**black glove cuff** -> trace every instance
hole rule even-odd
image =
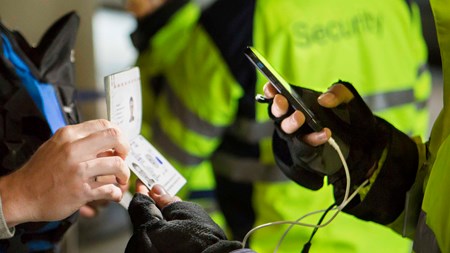
[[[136,193],[130,203],[128,210],[133,227],[136,229],[145,224],[153,220],[162,220],[163,217],[160,211],[155,204],[154,200],[144,194]]]
[[[344,210],[346,212],[356,216],[361,219],[372,221],[382,224],[390,224],[400,215],[404,208],[405,203],[406,193],[414,183],[418,167],[418,150],[416,144],[405,134],[395,128],[385,121],[382,123],[391,129],[388,146],[387,155],[386,159],[377,177],[370,190],[362,202],[358,199],[354,199]]]

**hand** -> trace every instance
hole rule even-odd
[[[137,193],[130,204],[129,212],[134,228],[134,233],[127,246],[126,253],[137,252],[169,252],[173,253],[182,252],[230,252],[242,247],[241,243],[234,241],[227,241],[224,233],[220,228],[199,205],[193,203],[181,201],[178,197],[170,196],[160,185],[154,185],[150,192],[142,183],[137,183]]]
[[[344,150],[345,157],[350,171],[351,183],[350,188],[354,189],[373,174],[377,169],[376,180],[371,185],[370,190],[363,199],[355,198],[344,208],[345,212],[352,214],[364,220],[374,221],[381,224],[391,224],[403,211],[404,205],[395,203],[405,203],[406,192],[410,190],[415,180],[419,160],[417,146],[408,136],[397,129],[381,118],[374,116],[353,86],[345,81],[335,84],[325,93],[321,95],[316,94],[316,101],[308,101],[323,124],[330,127],[333,131],[326,129],[318,133],[307,133],[303,132],[304,117],[302,113],[288,108],[287,100],[277,94],[270,84],[265,86],[265,97],[273,98],[273,104],[270,108],[270,112],[275,121],[276,129],[273,140],[274,153],[277,163],[283,171],[296,182],[311,189],[319,189],[323,183],[323,176],[327,174],[329,183],[333,184],[334,194],[337,203],[342,203],[347,182],[342,169],[334,173],[329,173],[334,164],[342,164],[338,162],[330,162],[331,152],[326,150],[328,138],[332,135]],[[297,93],[303,93],[305,101],[312,92],[296,87]]]
[[[127,0],[125,4],[125,8],[130,12],[137,18],[141,18],[154,12],[169,0]]]
[[[353,95],[343,84],[333,86],[326,92],[318,97],[318,104],[326,108],[333,108],[337,107],[343,103],[348,104],[354,97]],[[285,97],[279,94],[273,86],[268,82],[264,87],[265,98],[273,98],[273,105],[270,109],[272,114],[277,118],[284,116],[288,111],[290,105]],[[299,111],[294,111],[293,113],[282,120],[281,124],[281,128],[286,134],[291,134],[297,131],[305,122],[305,117],[303,113]],[[306,143],[314,147],[325,144],[331,136],[331,130],[325,127],[321,132],[314,132],[303,136],[302,140]]]
[[[336,152],[327,142],[332,135],[343,151],[351,172],[351,178],[352,184],[359,184],[370,175],[371,171],[375,168],[383,150],[386,146],[388,137],[387,122],[379,118],[375,117],[351,84],[344,82],[333,85],[328,91],[323,94],[298,87],[293,87],[302,97],[306,101],[322,124],[329,127],[319,132],[308,132],[302,131],[305,122],[305,118],[302,112],[291,109],[286,98],[276,92],[273,86],[269,84],[265,86],[264,91],[266,98],[274,98],[270,111],[278,130],[274,135],[273,145],[275,157],[280,167],[287,176],[301,185],[314,190],[321,188],[323,184],[323,177],[328,176],[328,183],[346,185],[342,163],[339,159]]]
[[[126,186],[130,173],[124,161],[129,149],[129,145],[118,129],[107,120],[94,120],[79,124],[64,127],[58,130],[53,137],[43,144],[23,167],[11,174],[0,178],[0,190],[5,218],[9,227],[26,222],[60,220],[70,215],[89,202],[103,199],[107,200],[120,201],[122,194],[121,186]],[[96,179],[107,175],[112,176],[106,181],[101,181]]]

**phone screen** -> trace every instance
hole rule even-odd
[[[293,108],[303,112],[306,118],[306,121],[313,130],[317,132],[321,131],[323,128],[320,123],[316,118],[314,114],[306,105],[301,99],[298,95],[295,96],[290,92],[295,93],[295,91],[291,90],[288,82],[282,78],[282,77],[268,62],[257,50],[252,47],[246,47],[245,54],[248,58],[259,71],[270,81],[280,94],[284,96],[288,101]]]

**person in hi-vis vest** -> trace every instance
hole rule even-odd
[[[256,103],[254,98],[262,89],[267,80],[259,74],[242,53],[248,45],[259,50],[280,73],[291,83],[316,90],[324,90],[338,78],[352,81],[373,111],[407,133],[425,136],[427,132],[428,116],[426,104],[431,89],[430,74],[427,68],[427,51],[421,32],[420,17],[417,6],[409,1],[397,0],[355,2],[350,0],[335,2],[330,1],[262,0],[253,1],[219,0],[202,9],[194,3],[186,0],[159,1],[143,0],[129,0],[127,6],[137,17],[137,30],[130,36],[139,54],[136,64],[140,67],[143,83],[143,100],[144,134],[188,180],[183,198],[190,200],[200,199],[203,205],[207,196],[215,196],[226,221],[227,232],[240,241],[252,227],[269,221],[294,220],[311,211],[325,208],[332,202],[331,187],[326,187],[316,192],[301,187],[287,179],[275,164],[271,146],[273,125],[267,114],[267,106]],[[336,225],[319,231],[315,237],[317,250],[321,252],[335,252],[336,246],[351,252],[378,252],[380,239],[387,245],[395,245],[396,252],[406,252],[410,247],[410,241],[401,238],[390,230],[375,224],[360,221],[348,215],[342,215],[336,219]],[[272,252],[286,227],[280,226],[259,230],[250,239],[250,246],[260,252]],[[307,241],[312,231],[305,228],[297,228],[290,231],[279,252],[292,252],[299,249],[300,241]],[[360,235],[369,230],[373,231],[374,240]],[[413,116],[416,124],[409,124]]]

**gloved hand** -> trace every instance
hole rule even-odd
[[[171,197],[157,188],[154,187],[150,194],[155,200],[146,195],[139,193],[135,195],[129,206],[129,212],[134,229],[134,233],[127,246],[126,253],[145,252],[156,252],[160,253],[167,252],[174,253],[178,252],[213,253],[230,252],[242,248],[242,243],[235,241],[228,241],[223,231],[209,216],[200,206],[194,203],[182,201],[176,198],[175,202],[171,201]],[[155,203],[155,201],[162,207],[161,212]]]
[[[321,93],[295,86],[291,87],[315,114],[317,119],[328,128],[320,133],[313,133],[322,140],[319,144],[325,145],[311,145],[306,138],[311,138],[312,131],[307,124],[303,124],[297,131],[286,133],[282,128],[282,123],[290,114],[286,114],[278,117],[272,114],[277,130],[274,135],[273,141],[274,153],[281,168],[289,177],[301,185],[314,190],[321,188],[323,184],[323,176],[329,176],[329,182],[335,184],[345,180],[345,175],[342,169],[342,164],[337,153],[326,141],[329,137],[331,128],[334,137],[349,162],[349,167],[352,168],[352,181],[357,184],[362,182],[366,177],[368,170],[374,166],[387,142],[387,136],[381,119],[375,117],[359,95],[349,83],[342,83],[350,92],[344,93],[346,101],[339,101],[344,103],[340,104],[334,103],[332,108],[325,108],[319,104],[318,99]],[[337,90],[336,85],[332,89]]]
[[[275,122],[276,128],[273,139],[273,150],[277,163],[286,175],[299,184],[313,190],[321,188],[323,184],[323,177],[328,175],[328,182],[334,185],[335,196],[337,203],[341,202],[344,196],[346,183],[345,176],[341,161],[337,159],[337,153],[327,142],[331,134],[343,151],[351,174],[351,190],[354,185],[360,185],[377,168],[378,162],[384,150],[389,151],[396,149],[391,154],[402,152],[413,154],[417,152],[415,143],[407,136],[379,117],[374,116],[355,89],[349,82],[337,82],[323,95],[314,91],[298,87],[292,87],[316,115],[322,125],[328,127],[320,132],[313,132],[304,122],[304,115],[299,111],[294,111],[288,104],[286,99],[277,93],[271,85],[265,85],[265,96],[273,99],[273,103],[269,108],[269,113]],[[417,160],[409,159],[399,164],[399,161],[388,156],[385,163],[389,167],[404,167],[416,168]],[[359,203],[355,200],[347,209]],[[398,199],[403,192],[403,188],[398,195]],[[394,169],[387,173],[395,174]],[[392,192],[386,193],[393,196]],[[412,179],[408,179],[408,185]]]

